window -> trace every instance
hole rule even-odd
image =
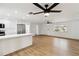
[[[54,31],[57,32],[67,32],[67,26],[63,25],[55,25],[54,27]]]

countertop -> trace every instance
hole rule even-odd
[[[10,35],[0,36],[0,41],[2,39],[13,38],[25,36],[32,36],[34,34],[30,33],[25,33],[27,34],[16,34]]]

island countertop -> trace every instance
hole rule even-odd
[[[16,34],[10,35],[0,36],[0,40],[3,39],[13,38],[25,36],[33,36],[33,34],[31,33],[27,33],[25,34]]]

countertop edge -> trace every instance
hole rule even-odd
[[[0,40],[3,39],[13,38],[25,36],[33,36],[33,34],[31,33],[27,33],[25,34],[16,34],[10,35],[0,36]]]

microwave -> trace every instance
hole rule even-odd
[[[0,28],[5,28],[5,24],[0,24]]]

